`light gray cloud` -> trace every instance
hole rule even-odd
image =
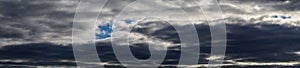
[[[63,0],[50,0],[52,1],[46,0],[2,0],[0,5],[0,9],[1,9],[0,13],[2,16],[0,19],[1,24],[0,26],[1,30],[1,34],[0,38],[3,39],[7,39],[4,41],[0,41],[5,44],[10,44],[6,41],[15,41],[11,39],[14,39],[20,41],[18,42],[27,41],[33,42],[36,41],[52,41],[66,39],[68,35],[69,37],[71,36],[72,20],[74,16],[74,12],[77,4],[77,0],[71,0],[67,1],[67,5]],[[59,43],[65,43],[63,42],[56,42]],[[70,37],[69,40],[71,40]]]

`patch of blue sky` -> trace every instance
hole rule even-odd
[[[104,24],[101,24],[97,26],[96,40],[97,39],[101,39],[110,38],[111,36],[112,31],[113,33],[112,25],[112,21],[108,21],[110,22],[104,22]],[[130,19],[126,19],[122,21],[124,21],[124,23],[128,24],[132,24],[134,21]]]
[[[272,18],[278,18],[278,16],[276,15],[272,16],[270,17]]]
[[[282,16],[282,19],[291,19],[291,16]]]
[[[274,15],[270,17],[272,18],[276,18],[287,19],[291,19],[291,16],[280,16]]]
[[[96,39],[101,39],[110,38],[111,36],[112,31],[113,32],[112,28],[112,24],[111,21],[109,22],[104,24],[98,25],[98,26],[97,30],[101,33],[96,33]]]
[[[282,19],[287,19],[287,17],[285,16],[281,16]]]
[[[132,24],[133,22],[133,20],[127,19],[126,19],[123,21],[127,24]]]

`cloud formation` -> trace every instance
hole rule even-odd
[[[225,60],[225,64],[219,66],[269,66],[276,65],[280,66],[299,65],[299,48],[298,43],[300,39],[299,34],[299,8],[298,8],[300,1],[296,0],[219,0],[220,8],[223,10],[228,32],[228,45]],[[78,0],[1,0],[0,3],[0,45],[3,46],[0,50],[1,55],[0,64],[33,65],[64,65],[75,66],[71,46],[65,44],[70,44],[72,37],[72,23],[76,8],[78,5]],[[217,57],[209,57],[211,40],[209,27],[206,22],[201,10],[193,0],[180,0],[182,1],[172,0],[138,1],[134,4],[129,4],[136,0],[109,0],[103,10],[100,16],[98,24],[102,24],[108,21],[114,20],[119,13],[121,13],[126,6],[127,10],[121,18],[122,24],[117,25],[119,29],[129,24],[124,23],[124,20],[129,19],[135,22],[142,18],[135,18],[131,16],[138,17],[148,15],[156,16],[150,12],[154,11],[158,11],[157,16],[165,16],[165,18],[170,18],[170,22],[178,21],[177,26],[183,27],[187,26],[186,16],[182,16],[181,10],[188,12],[188,15],[194,18],[196,26],[198,33],[201,46],[200,64],[195,66],[205,67],[208,60],[213,59]],[[146,58],[150,55],[147,50],[148,44],[155,44],[154,39],[149,39],[154,37],[164,41],[158,42],[166,45],[169,49],[167,57],[163,64],[178,64],[180,42],[178,35],[172,26],[158,21],[142,23],[135,26],[133,30],[133,40],[131,46],[134,53],[138,58]],[[107,62],[109,64],[114,64],[118,63],[112,51],[110,42],[106,40],[98,41],[98,50],[102,50],[99,54],[103,61]],[[275,19],[269,19],[273,15],[285,15],[293,17],[289,20]],[[94,8],[87,8],[86,12],[91,13],[95,13]],[[212,14],[215,11],[209,7],[203,7],[210,10]],[[85,24],[95,24],[92,22],[82,22]],[[219,20],[214,20],[210,22],[219,22]],[[38,61],[42,64],[33,64]],[[192,48],[195,46],[187,46],[187,48]],[[64,44],[64,46],[58,45],[59,44]],[[75,29],[81,30],[79,27]],[[50,62],[42,62],[44,61],[52,61]],[[49,42],[47,43],[40,43],[42,42]]]
[[[19,42],[24,42],[29,41],[27,42],[44,41],[51,41],[57,43],[64,43],[71,39],[71,36],[72,20],[74,16],[74,12],[77,4],[77,1],[73,0],[68,1],[60,0],[51,1],[45,0],[2,0],[1,2],[0,0],[1,5],[0,10],[1,8],[0,16],[1,22],[0,29],[1,27],[1,32],[0,39],[1,37],[1,42],[3,45],[8,44],[13,44]],[[60,41],[65,41],[63,42],[58,42]]]

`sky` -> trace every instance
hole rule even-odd
[[[46,42],[50,41],[63,44],[70,42],[71,36],[71,29],[74,15],[78,1],[76,0],[57,0],[53,1],[43,0],[1,0],[2,5],[1,9],[3,9],[1,12],[1,21],[3,21],[1,25],[2,31],[1,38],[1,45],[22,43],[31,42]],[[288,24],[294,26],[298,26],[298,19],[297,14],[299,13],[299,9],[297,7],[298,0],[271,0],[267,1],[263,0],[251,1],[229,0],[223,0],[219,1],[221,9],[223,10],[224,17],[226,20],[237,19],[246,21],[244,22],[225,22],[228,23],[258,23],[264,21],[269,21],[267,23],[282,24]],[[188,12],[194,13],[194,15],[199,15],[199,19],[203,19],[200,9],[193,1],[177,1],[174,4],[172,0],[159,0],[154,3],[143,2],[142,6],[129,6],[130,11],[126,11],[129,13],[138,13],[143,10],[150,9],[157,7],[163,7],[163,11],[167,11],[159,14],[171,13],[168,15],[176,15],[177,10],[173,11],[174,9],[179,8],[175,6],[182,6]],[[101,16],[98,23],[100,24],[104,21],[110,21],[114,19],[116,15],[121,12],[122,8],[133,0],[126,0],[118,1],[112,0],[107,2],[107,4],[104,8]],[[280,16],[291,16],[293,19],[285,20],[270,20],[267,18],[275,15]],[[96,12],[92,8],[88,8],[92,10],[85,10],[88,12]],[[132,14],[135,15],[142,15],[146,13],[146,12],[139,14]],[[146,6],[151,6],[156,5],[152,8]],[[279,22],[269,22],[270,21],[281,21]],[[180,18],[175,18],[176,20],[180,20]],[[39,7],[33,7],[37,5]],[[179,24],[184,24],[183,22]],[[123,19],[126,20],[126,18]]]
[[[266,65],[283,66],[296,66],[300,64],[300,46],[299,48],[300,32],[299,27],[300,1],[298,0],[218,0],[218,5],[219,5],[223,15],[218,19],[211,19],[207,20],[202,12],[203,9],[208,11],[207,14],[211,16],[219,16],[211,5],[217,5],[214,3],[206,3],[200,0],[196,4],[194,0],[142,0],[138,1],[132,0],[109,0],[102,10],[101,14],[96,22],[81,22],[85,24],[96,24],[95,29],[96,33],[106,33],[97,36],[97,46],[107,48],[107,53],[110,54],[109,40],[110,38],[107,33],[114,33],[114,31],[124,30],[128,26],[133,27],[132,33],[130,37],[133,46],[151,44],[164,45],[171,48],[171,51],[177,51],[176,47],[180,46],[176,32],[169,24],[146,17],[160,17],[164,20],[175,24],[175,26],[184,27],[189,26],[192,22],[196,27],[200,36],[201,51],[202,56],[201,61],[206,61],[215,57],[208,57],[210,45],[209,39],[210,40],[208,23],[216,23],[223,19],[226,24],[227,38],[228,45],[224,62],[229,63],[219,66],[262,66]],[[6,55],[0,55],[0,62],[4,63],[6,62],[23,63],[22,66],[37,66],[31,62],[44,62],[41,60],[50,60],[57,63],[58,62],[69,64],[68,66],[74,66],[74,57],[71,56],[72,54],[71,46],[72,42],[72,30],[85,30],[82,28],[72,28],[73,20],[79,0],[0,0],[0,53]],[[86,13],[97,13],[96,8],[86,8]],[[160,40],[164,40],[157,43],[153,37]],[[193,65],[196,66],[206,66],[205,64]],[[21,53],[25,51],[29,51],[23,55],[23,58]],[[176,52],[171,52],[171,55],[177,55]],[[110,23],[116,23],[112,28]],[[115,59],[107,59],[107,61],[112,61]],[[198,5],[204,5],[201,9]],[[37,60],[34,55],[39,56]],[[88,27],[83,25],[79,27]],[[147,54],[142,51],[141,54]],[[89,20],[85,18],[81,20]],[[67,56],[59,56],[65,54]],[[49,56],[52,58],[44,58]],[[46,66],[49,62],[45,62]],[[110,30],[113,28],[117,30]],[[44,66],[42,64],[38,66]]]

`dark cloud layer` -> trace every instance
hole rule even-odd
[[[300,50],[299,46],[298,48],[300,37],[296,35],[300,34],[299,33],[299,27],[286,27],[278,25],[262,24],[255,24],[251,25],[243,26],[232,25],[228,25],[228,29],[229,31],[228,36],[228,40],[232,40],[233,41],[228,41],[228,47],[227,52],[226,54],[233,58],[250,58],[248,59],[241,60],[244,61],[267,62],[281,62],[294,61],[298,61],[297,57],[299,57],[300,56],[292,53]],[[259,28],[256,27],[259,26]]]
[[[226,60],[241,59],[237,62],[250,62],[248,61],[257,62],[284,62],[299,61],[299,55],[292,53],[295,52],[300,51],[300,47],[298,47],[300,38],[298,35],[300,34],[299,27],[288,27],[279,25],[265,24],[250,24],[246,25],[232,24],[227,24],[228,36],[228,45],[226,53]],[[1,55],[0,56],[1,59],[8,59],[12,60],[15,59],[24,60],[28,60],[31,62],[1,62],[0,64],[17,65],[58,65],[67,66],[69,65],[74,66],[74,62],[58,62],[61,60],[67,60],[74,61],[72,49],[71,45],[63,46],[50,43],[33,43],[31,44],[10,45],[1,48],[0,51]],[[202,25],[196,25],[199,35],[201,46],[201,57],[198,63],[206,64],[208,60],[206,60],[210,51],[210,43],[207,43],[210,39],[209,25],[200,24]],[[98,42],[97,47],[99,55],[102,61],[112,63],[119,63],[114,55],[110,42]],[[137,58],[144,59],[149,57],[148,44],[134,44],[131,48],[132,52]],[[158,31],[162,34],[153,34],[152,36],[166,40],[176,42],[179,40],[176,35],[169,35],[169,31],[175,31],[170,27],[168,28],[164,28]],[[180,59],[180,51],[174,49],[181,47],[177,46],[175,47],[169,47],[168,55],[166,59]],[[178,61],[171,61],[165,60],[162,64],[178,64]],[[139,31],[134,31],[137,32],[144,33]],[[166,38],[165,36],[171,36]],[[37,61],[39,63],[33,63]],[[193,46],[187,46],[190,47],[195,47]],[[146,30],[148,28],[143,28]]]
[[[246,25],[238,24],[227,24],[228,38],[228,46],[226,54],[227,54],[228,58],[232,59],[245,58],[250,58],[248,59],[241,60],[243,61],[264,62],[279,62],[298,61],[300,56],[296,54],[292,53],[295,52],[300,51],[300,48],[298,47],[300,38],[298,35],[300,34],[299,27],[289,27],[281,25],[273,24],[262,24],[258,23],[260,24],[250,24]],[[181,43],[177,40],[179,40],[178,35],[171,32],[176,31],[170,26],[159,30],[153,34],[149,34],[147,30],[152,28],[137,28],[133,30],[139,30],[140,33],[152,36],[166,40],[174,42],[178,42]],[[210,47],[210,43],[206,42],[211,40],[210,39],[210,35],[209,26],[205,25],[196,25],[197,28],[200,42],[202,47],[204,47],[203,51],[201,52],[209,53]]]
[[[12,45],[6,46],[1,48],[0,51],[1,55],[0,56],[1,60],[25,60],[28,62],[1,62],[1,64],[12,65],[20,65],[18,66],[25,65],[39,66],[42,65],[61,65],[65,66],[72,65],[76,65],[72,62],[61,62],[59,61],[66,60],[74,60],[72,49],[70,45],[69,46],[55,45],[57,44],[47,43],[32,43],[30,44]]]

